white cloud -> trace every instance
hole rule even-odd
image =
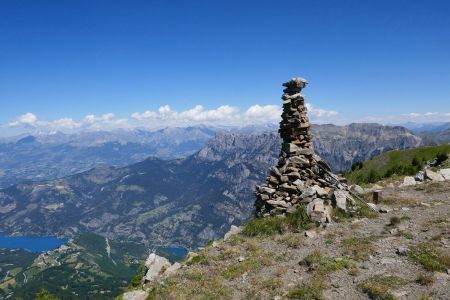
[[[77,120],[69,117],[65,117],[54,120],[42,120],[32,113],[27,113],[20,116],[11,122],[7,124],[8,128],[15,129],[15,132],[22,130],[24,132],[31,129],[41,131],[53,131],[73,132],[85,130],[104,130],[142,128],[154,129],[163,127],[186,126],[196,125],[219,126],[244,126],[254,124],[279,123],[281,117],[282,109],[280,105],[263,105],[255,104],[242,111],[239,108],[228,105],[224,105],[211,109],[205,109],[202,105],[197,105],[189,109],[182,111],[173,110],[169,105],[164,105],[154,111],[149,110],[142,112],[136,112],[131,114],[130,118],[120,118],[112,113],[108,113],[101,115],[96,115],[90,114],[81,119]],[[337,115],[338,112],[314,108],[311,104],[307,104],[310,110],[309,116],[319,123],[322,118],[328,121],[330,117]]]
[[[11,126],[15,126],[23,124],[26,125],[31,125],[31,126],[35,125],[38,120],[38,117],[34,114],[29,112],[20,116],[15,120],[14,121],[9,123],[8,125]]]

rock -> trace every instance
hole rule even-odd
[[[146,282],[150,282],[164,273],[171,265],[169,261],[165,258],[157,255],[155,253],[151,253],[148,257],[145,263],[146,269],[147,267],[147,272],[145,276],[145,280]]]
[[[439,182],[444,181],[444,177],[442,175],[432,171],[430,169],[426,169],[428,170],[425,170],[425,177],[430,180],[434,182]]]
[[[260,192],[263,193],[272,194],[276,192],[276,190],[271,188],[260,186],[259,189]]]
[[[424,202],[422,202],[419,204],[425,207],[431,207],[431,204]]]
[[[416,185],[416,180],[413,178],[415,177],[407,176],[405,177],[404,178],[402,185],[401,183],[399,187],[403,187],[412,186]]]
[[[370,202],[366,204],[372,209],[376,211],[378,211],[378,208],[376,204],[372,203],[370,203]]]
[[[302,181],[299,179],[296,180],[292,183],[298,188],[296,189],[300,189],[304,187],[304,185],[303,181]]]
[[[282,200],[268,200],[267,203],[275,207],[281,207],[288,208],[292,206],[291,204],[286,202]]]
[[[311,197],[316,195],[316,190],[310,187],[306,189],[305,189],[300,196],[300,198],[305,199],[303,198]]]
[[[448,169],[441,169],[439,172],[440,175],[446,180],[450,180],[450,168],[446,168]]]
[[[355,184],[350,186],[350,190],[355,193],[360,195],[364,194],[365,191],[364,190],[361,186]]]
[[[335,205],[336,207],[345,211],[346,211],[347,196],[345,191],[337,190],[335,191],[334,192],[334,197]]]
[[[231,225],[230,229],[224,236],[224,241],[227,241],[229,238],[242,232],[243,228],[242,227],[234,226],[236,225]]]
[[[403,247],[399,247],[397,250],[397,254],[402,255],[402,256],[407,255],[409,250],[408,249],[408,248]]]
[[[421,171],[418,172],[415,176],[415,180],[419,182],[423,182],[425,179],[425,172],[421,170]]]
[[[305,231],[305,236],[311,238],[313,238],[317,236],[316,232],[313,230],[309,230]]]
[[[238,262],[241,263],[245,261],[245,258],[241,256],[238,258]]]
[[[379,207],[379,212],[383,213],[387,213],[393,210],[391,209],[393,208],[388,207],[390,206],[383,205]]]
[[[168,268],[164,273],[165,276],[169,276],[174,274],[181,268],[181,264],[177,262],[175,263]]]
[[[146,300],[149,295],[146,291],[140,290],[136,290],[134,291],[129,291],[124,293],[122,299],[125,300]]]
[[[326,196],[328,194],[327,191],[323,188],[317,185],[315,185],[311,187],[312,189],[316,191],[317,195],[321,197]]]

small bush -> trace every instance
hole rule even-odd
[[[395,226],[396,226],[400,224],[401,223],[401,219],[397,216],[394,216],[390,218],[390,224],[388,225]]]
[[[255,218],[246,223],[243,230],[243,234],[250,237],[257,236],[269,236],[282,233],[286,230],[285,226],[285,222],[284,218],[278,217],[268,217],[264,218]]]
[[[418,284],[426,286],[431,285],[435,282],[434,281],[433,277],[427,275],[421,274],[416,277],[416,281]]]
[[[314,251],[303,260],[303,263],[308,267],[310,271],[317,271],[322,274],[331,272],[344,269],[347,269],[351,267],[351,264],[349,260],[345,258],[323,257],[319,250]]]
[[[344,251],[345,254],[350,255],[356,260],[361,261],[368,260],[369,256],[373,251],[373,238],[367,238],[369,237],[362,238],[354,237],[352,238],[346,239],[341,242],[341,246],[343,247]]]
[[[323,299],[323,292],[327,287],[327,286],[323,279],[319,277],[316,277],[304,283],[298,287],[289,291],[286,298],[290,299],[319,300]]]
[[[448,154],[446,153],[441,152],[437,154],[436,159],[436,165],[440,165],[441,164],[448,159]]]

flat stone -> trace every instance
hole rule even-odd
[[[262,186],[260,186],[259,189],[259,191],[263,193],[272,194],[276,192],[276,190],[274,189]]]
[[[286,202],[282,200],[268,200],[267,203],[275,207],[281,207],[288,208],[292,206],[291,204]]]
[[[124,293],[123,296],[123,300],[146,300],[149,295],[146,291],[140,290],[136,290],[134,291],[129,291]]]
[[[336,207],[345,211],[346,211],[347,196],[345,191],[337,190],[333,193]]]
[[[328,193],[325,189],[317,185],[315,185],[311,187],[312,189],[316,191],[317,195],[323,197],[321,196],[326,196]]]
[[[292,163],[297,164],[301,166],[309,166],[310,164],[309,160],[306,159],[298,156],[294,156],[294,157],[289,158],[289,162]]]
[[[282,183],[284,184],[280,185],[280,189],[291,193],[296,193],[298,192],[296,186],[288,184],[289,183]]]
[[[436,182],[440,182],[445,180],[443,176],[442,175],[432,171],[430,169],[426,169],[428,170],[425,170],[425,177],[430,180]]]
[[[309,230],[305,231],[305,236],[311,238],[313,238],[317,236],[317,233],[313,230]]]
[[[300,196],[300,198],[304,199],[305,198],[311,197],[316,195],[316,190],[310,187],[306,189],[305,189]]]
[[[450,168],[446,168],[448,169],[441,169],[439,172],[440,175],[446,180],[450,180]]]
[[[399,187],[413,186],[416,185],[416,181],[414,177],[410,176],[406,176],[406,178],[405,176],[402,185],[401,183]]]
[[[383,205],[379,207],[379,212],[383,213],[387,213],[393,210],[392,209],[392,208],[388,206],[384,205]]]

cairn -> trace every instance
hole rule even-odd
[[[329,166],[314,152],[311,131],[311,126],[307,114],[307,108],[304,102],[305,98],[300,92],[308,84],[304,78],[294,78],[282,85],[285,87],[283,97],[283,111],[279,132],[282,139],[282,148],[277,166],[272,167],[266,183],[257,187],[257,199],[255,203],[258,215],[263,216],[291,213],[300,205],[304,205],[308,214],[313,221],[324,223],[332,221],[330,215],[332,207],[336,206],[345,210],[347,199],[352,200],[346,191],[346,186],[341,184],[337,176],[332,174]]]

